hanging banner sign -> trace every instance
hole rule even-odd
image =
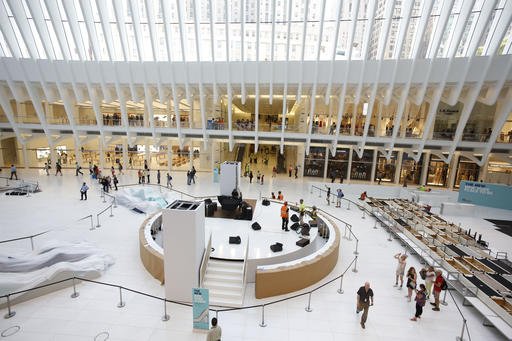
[[[209,328],[209,290],[204,288],[192,288],[193,320],[193,329],[208,330]]]

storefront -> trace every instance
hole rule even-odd
[[[356,151],[353,151],[351,173],[351,179],[356,180],[371,181],[371,173],[373,160],[374,150],[364,150],[363,154],[361,158],[358,157]]]
[[[323,178],[324,174],[325,162],[325,155],[326,147],[310,147],[309,155],[305,155],[304,166],[304,176],[308,176],[319,177]]]
[[[400,178],[399,183],[403,183],[406,178],[408,184],[413,184],[420,185],[421,170],[423,165],[423,153],[417,163],[408,153],[403,153],[402,160],[402,164],[400,174]]]
[[[454,187],[459,189],[460,185],[460,182],[465,180],[472,181],[477,181],[478,179],[480,168],[476,163],[465,157],[461,156],[459,159]]]
[[[501,184],[505,184],[512,185],[512,158],[511,162],[507,162],[502,158],[490,157],[489,159],[487,176],[485,180],[487,182],[491,182]]]
[[[396,166],[398,155],[398,151],[393,151],[389,160],[379,152],[379,155],[377,161],[377,167],[375,176],[377,181],[390,182],[394,182],[395,175],[396,171]]]
[[[442,160],[436,156],[432,155],[429,162],[427,180],[427,185],[432,186],[447,187],[448,173],[449,166]]]
[[[350,150],[345,148],[338,148],[335,155],[333,157],[329,152],[328,166],[327,173],[327,177],[330,178],[333,176],[338,179],[342,177],[344,180],[347,176],[349,157]]]

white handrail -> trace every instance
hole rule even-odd
[[[206,272],[208,261],[210,257],[211,251],[211,249],[212,233],[210,231],[208,242],[204,254],[203,252],[203,257],[201,263],[199,277],[199,286],[203,288],[203,283]]]

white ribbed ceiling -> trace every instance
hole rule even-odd
[[[434,0],[415,1],[367,0],[181,0],[2,0],[0,6],[0,56],[22,58],[61,60],[124,61],[258,61],[317,60],[398,59],[464,57],[489,54],[493,40],[501,39],[498,54],[512,54],[510,25],[504,37],[495,37],[495,30],[500,20],[511,15],[506,12],[506,0]],[[420,22],[422,15],[428,15],[428,23],[424,29]],[[447,21],[443,20],[443,13],[449,16]]]

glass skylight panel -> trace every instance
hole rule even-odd
[[[36,44],[36,48],[38,52],[38,58],[43,59],[47,59],[47,57],[43,44],[35,26],[34,20],[30,18],[28,20],[30,28],[32,34]]]
[[[124,59],[123,54],[123,50],[120,36],[117,25],[116,23],[110,23],[111,33],[112,33],[113,51],[114,55],[111,57],[116,61],[123,61]]]
[[[7,57],[12,57],[12,54],[5,40],[5,38],[2,31],[0,29],[0,46],[2,51],[2,56]]]

